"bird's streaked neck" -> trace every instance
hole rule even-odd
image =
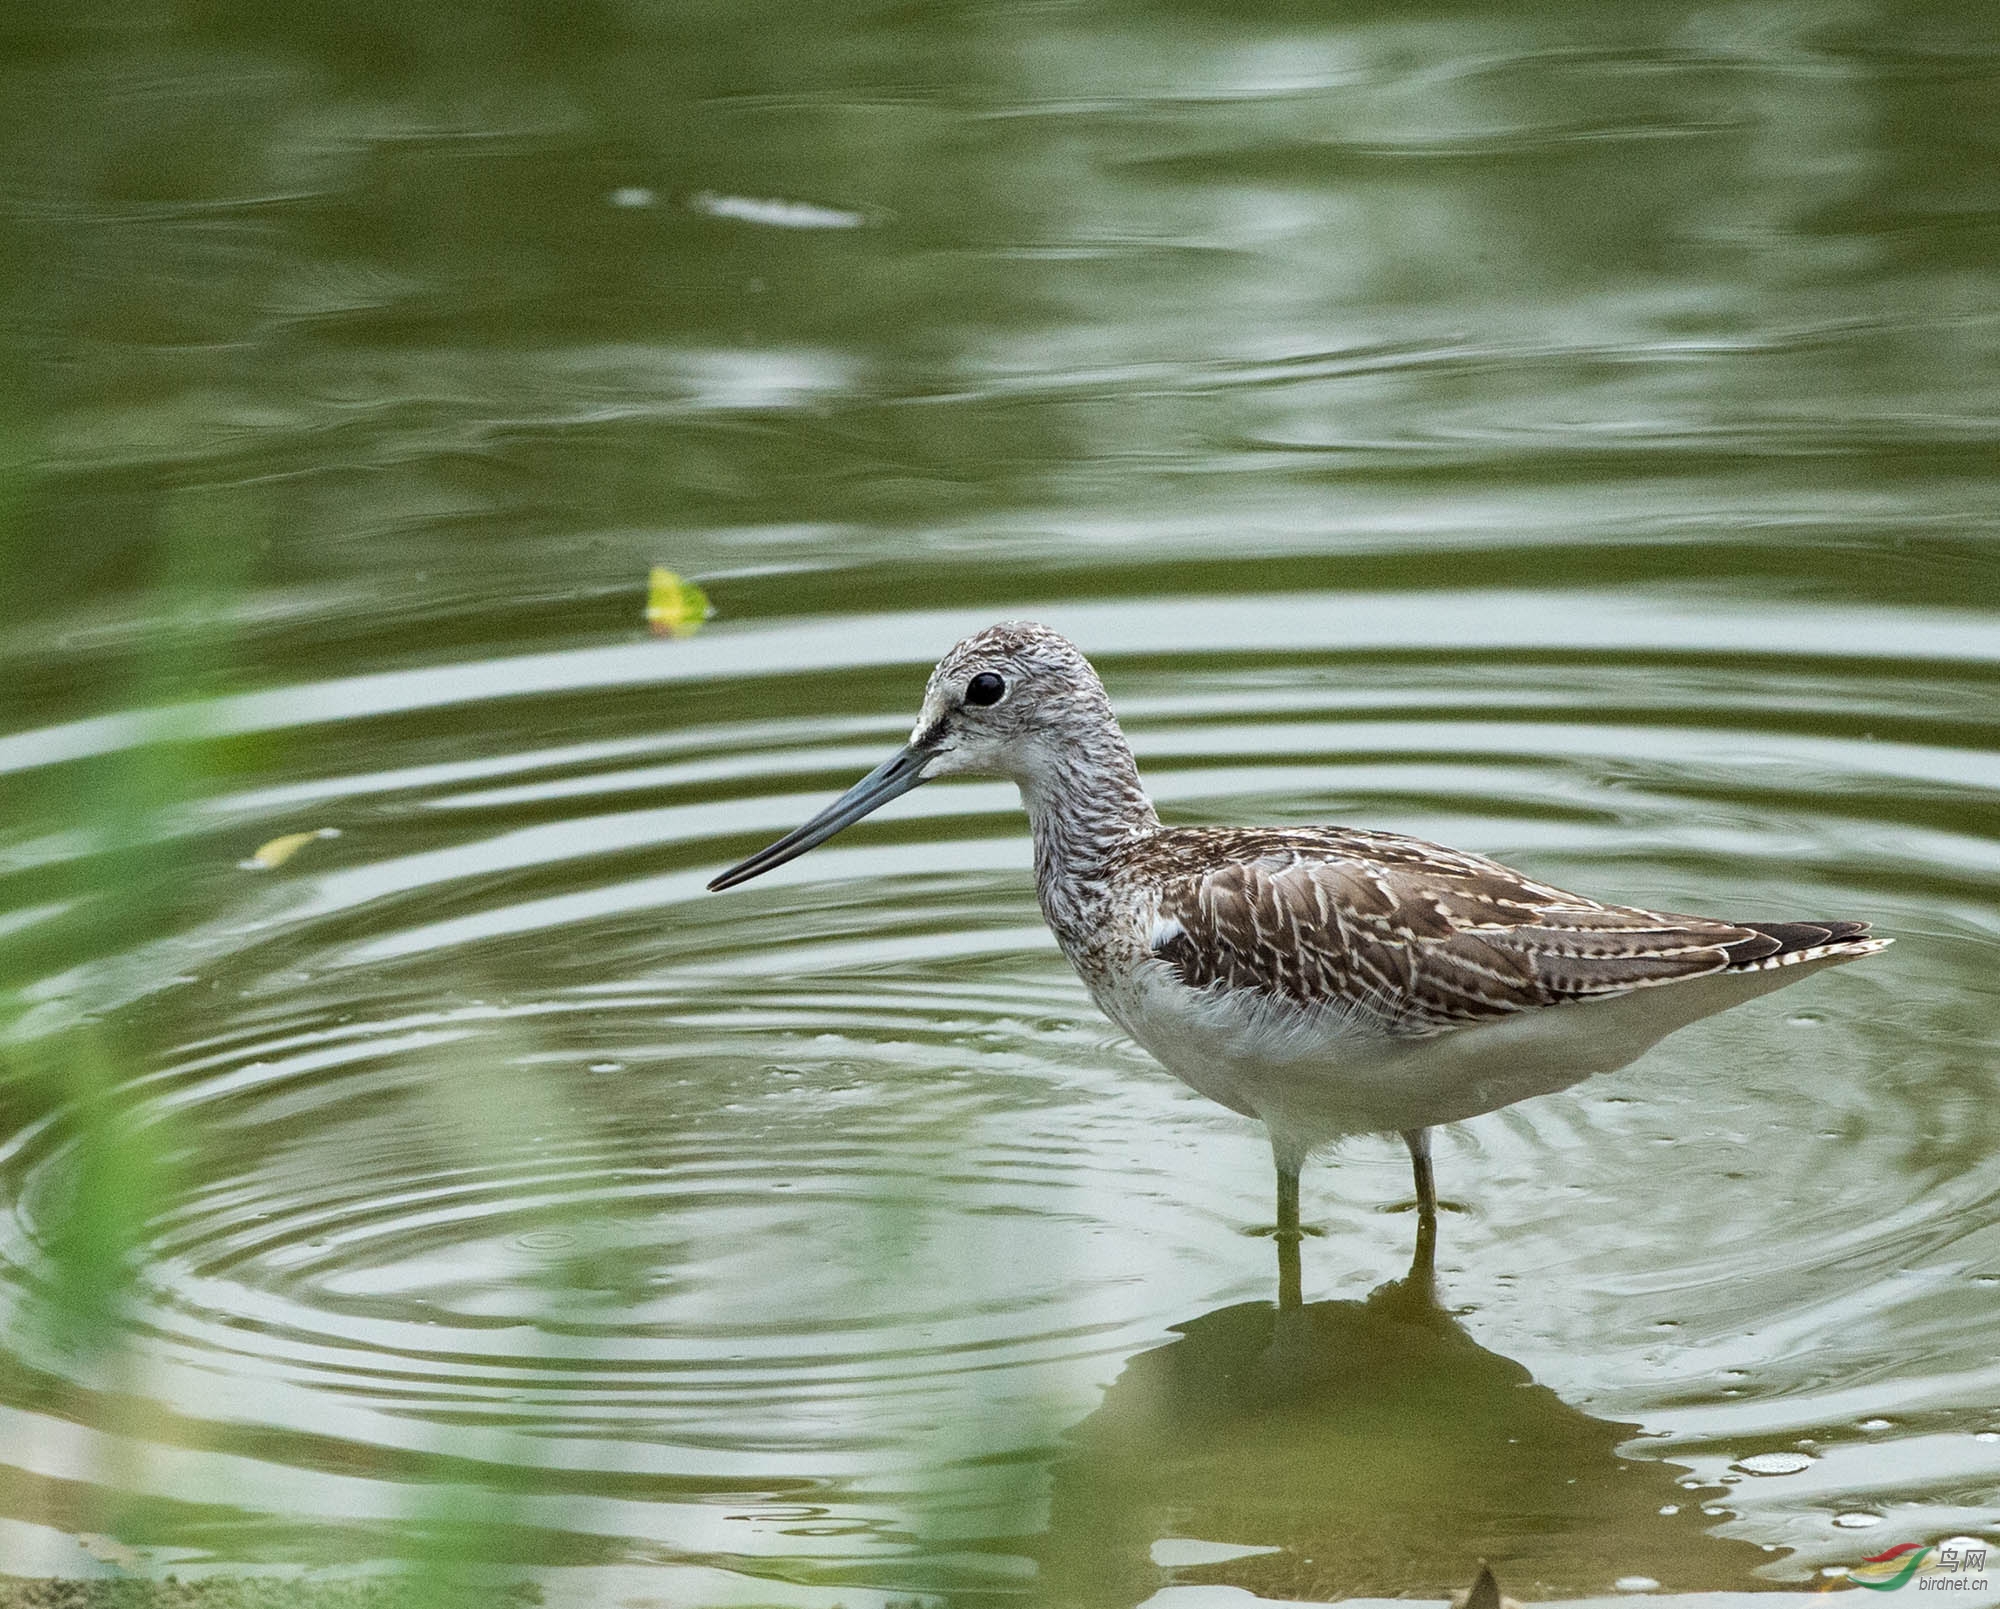
[[[1037,753],[1036,762],[1017,777],[1033,834],[1037,883],[1045,913],[1058,927],[1096,892],[1112,851],[1136,837],[1159,829],[1159,818],[1143,787],[1130,748],[1114,721],[1061,743],[1047,743]]]

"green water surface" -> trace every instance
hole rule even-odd
[[[1795,1585],[1898,1542],[2000,1532],[2000,21],[1986,1],[790,5],[614,0],[88,0],[0,18],[0,945],[14,1063],[0,1103],[0,1573],[370,1568],[468,1554],[579,1602],[878,1606],[895,1599],[1130,1605],[1173,1580],[1317,1597],[1442,1594],[1489,1557],[1515,1596]],[[1347,822],[1443,839],[1608,898],[1736,916],[1870,919],[1895,948],[1683,1032],[1628,1070],[1440,1134],[1442,1312],[1398,1289],[1414,1228],[1400,1143],[1355,1140],[1307,1174],[1306,1314],[1274,1323],[1268,1151],[1254,1127],[1173,1083],[1094,1012],[1039,923],[1012,789],[941,784],[737,894],[700,889],[900,743],[931,661],[962,633],[1009,615],[1048,620],[1094,655],[1170,822]],[[692,638],[650,638],[639,619],[652,564],[698,579],[716,613]],[[281,834],[322,832],[274,870],[239,864]]]

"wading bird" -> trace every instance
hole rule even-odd
[[[1428,1132],[1626,1065],[1671,1031],[1808,974],[1885,949],[1861,921],[1736,921],[1655,912],[1564,892],[1486,858],[1395,834],[1337,827],[1162,827],[1098,676],[1075,645],[1044,626],[1010,621],[965,638],[933,670],[909,744],[817,816],[708,884],[720,891],[792,860],[921,782],[956,776],[1002,777],[1018,784],[1031,824],[1039,905],[1061,948],[1101,1010],[1168,1069],[1200,1093],[1267,1126],[1276,1164],[1281,1306],[1298,1303],[1299,1172],[1312,1150],[1348,1134],[1398,1132],[1412,1156],[1418,1211],[1417,1265],[1429,1277],[1437,1216]]]

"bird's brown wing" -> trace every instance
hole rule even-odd
[[[1864,923],[1736,923],[1609,905],[1545,885],[1492,861],[1394,835],[1318,829],[1273,832],[1161,834],[1151,846],[1159,898],[1152,948],[1190,987],[1240,989],[1351,1014],[1392,1035],[1423,1036],[1496,1019],[1530,1008],[1614,995],[1711,973],[1753,969],[1862,939]]]

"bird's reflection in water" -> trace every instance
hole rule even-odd
[[[1167,1536],[1278,1548],[1272,1553],[1176,1572],[1173,1579],[1225,1582],[1277,1597],[1447,1596],[1490,1557],[1513,1591],[1536,1597],[1608,1593],[1619,1577],[1650,1576],[1672,1589],[1749,1588],[1771,1556],[1751,1544],[1707,1536],[1702,1493],[1680,1488],[1681,1467],[1618,1454],[1640,1427],[1591,1417],[1534,1382],[1523,1365],[1480,1347],[1436,1302],[1422,1257],[1408,1278],[1383,1285],[1362,1301],[1235,1305],[1178,1326],[1180,1338],[1132,1359],[1099,1408],[1071,1434],[1071,1454],[1055,1471],[1049,1527],[1037,1550],[1048,1603],[1135,1603],[1165,1581],[1148,1550]]]

